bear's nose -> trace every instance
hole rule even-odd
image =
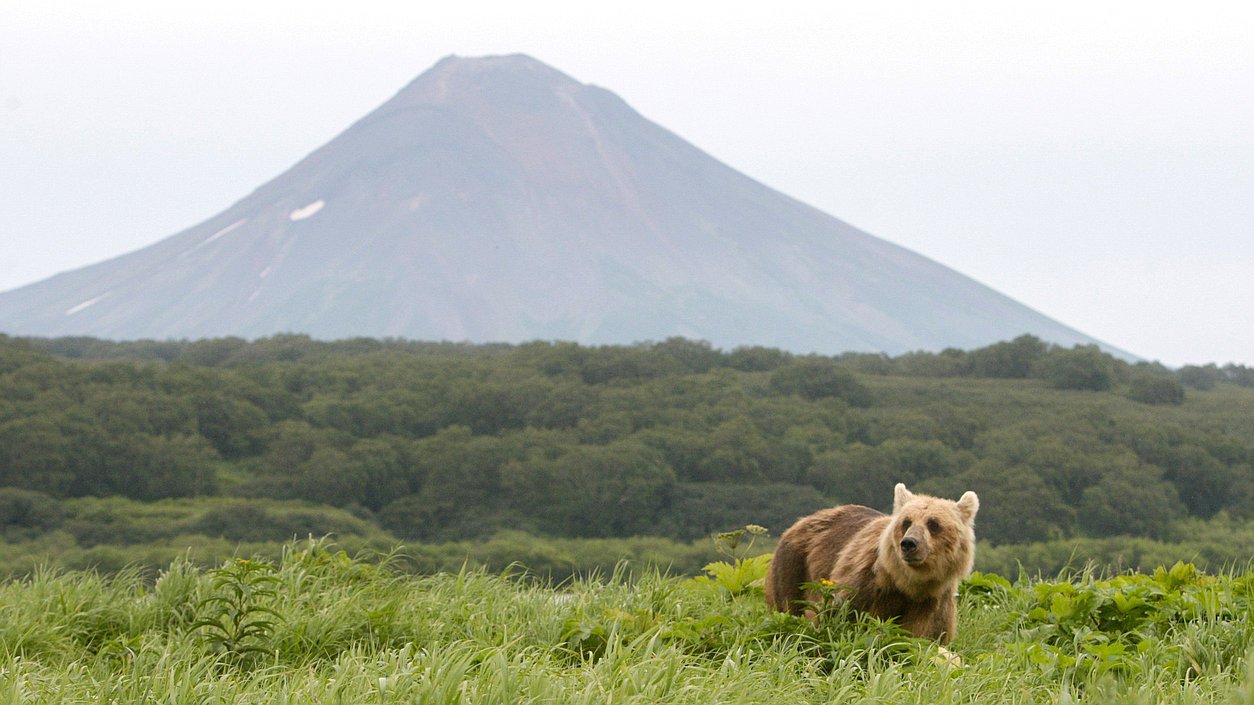
[[[909,537],[905,537],[900,541],[900,546],[903,551],[908,553],[916,551],[918,547],[916,539]]]

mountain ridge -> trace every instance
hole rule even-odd
[[[1101,344],[935,262],[862,231],[750,178],[647,119],[608,89],[588,85],[523,54],[480,58],[446,57],[321,147],[210,219],[137,251],[0,294],[0,331],[37,335],[92,335],[108,338],[184,338],[300,332],[323,338],[365,336],[485,342],[561,339],[587,343],[623,343],[681,335],[723,346],[758,344],[804,352],[883,351],[976,347],[1030,333],[1057,344]]]

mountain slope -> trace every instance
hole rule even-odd
[[[708,340],[721,347],[756,343],[804,352],[970,348],[1028,333],[1062,344],[1097,342],[947,268],[868,234],[751,180],[643,117],[607,90],[582,84],[526,56],[446,58],[329,143],[217,216],[141,250],[0,295],[0,331],[31,335],[86,334],[110,338],[171,338],[306,332],[316,337],[383,336],[481,341],[563,339],[591,343],[621,343],[680,335]]]

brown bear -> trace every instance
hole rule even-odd
[[[894,618],[911,634],[947,644],[956,634],[956,586],[972,569],[975,548],[974,519],[980,505],[976,493],[968,491],[956,502],[911,492],[900,482],[895,487],[892,516],[861,505],[841,505],[802,518],[783,534],[771,561],[766,580],[766,598],[770,607],[797,615],[805,609],[804,599],[815,599],[816,595],[803,595],[802,584],[828,580],[843,589],[838,592],[851,602],[851,608],[884,619]]]

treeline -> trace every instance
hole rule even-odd
[[[550,347],[581,350],[580,363],[589,365],[580,371],[586,382],[607,381],[614,378],[658,376],[682,371],[703,372],[720,366],[747,372],[773,370],[790,360],[813,358],[764,347],[741,347],[728,352],[713,349],[707,344],[676,338],[657,344],[585,348],[569,343],[532,343],[521,346],[498,344],[476,345],[362,338],[320,343],[301,335],[280,335],[250,343],[237,337],[191,341],[138,341],[116,342],[87,337],[21,340],[34,349],[68,359],[179,362],[208,366],[227,366],[317,357],[370,354],[387,351],[424,355],[490,356],[506,354],[518,348]],[[919,351],[893,357],[880,353],[847,353],[829,358],[858,372],[872,375],[940,378],[965,377],[1000,379],[1042,379],[1055,388],[1105,390],[1123,385],[1129,393],[1145,379],[1167,379],[1198,390],[1209,390],[1223,382],[1254,389],[1254,368],[1234,364],[1187,365],[1175,370],[1153,361],[1130,364],[1090,346],[1062,347],[1048,344],[1029,334],[971,351],[949,348],[938,353]],[[651,350],[667,353],[662,355],[640,355]]]
[[[1179,542],[1182,518],[1248,520],[1254,510],[1254,371],[1239,365],[1169,368],[1124,362],[1091,347],[1059,348],[1027,336],[977,350],[885,355],[800,356],[762,347],[721,351],[684,338],[631,346],[588,347],[564,343],[473,345],[362,339],[326,343],[296,335],[250,342],[233,338],[188,342],[0,339],[0,529],[9,540],[65,530],[65,499],[109,496],[141,501],[194,497],[259,498],[331,506],[392,536],[425,542],[483,539],[510,530],[548,538],[658,536],[688,541],[752,521],[780,533],[797,516],[840,501],[886,508],[894,481],[949,497],[972,488],[981,494],[980,536],[996,545],[1122,535]],[[235,521],[222,516],[187,529],[199,535],[228,537]]]

